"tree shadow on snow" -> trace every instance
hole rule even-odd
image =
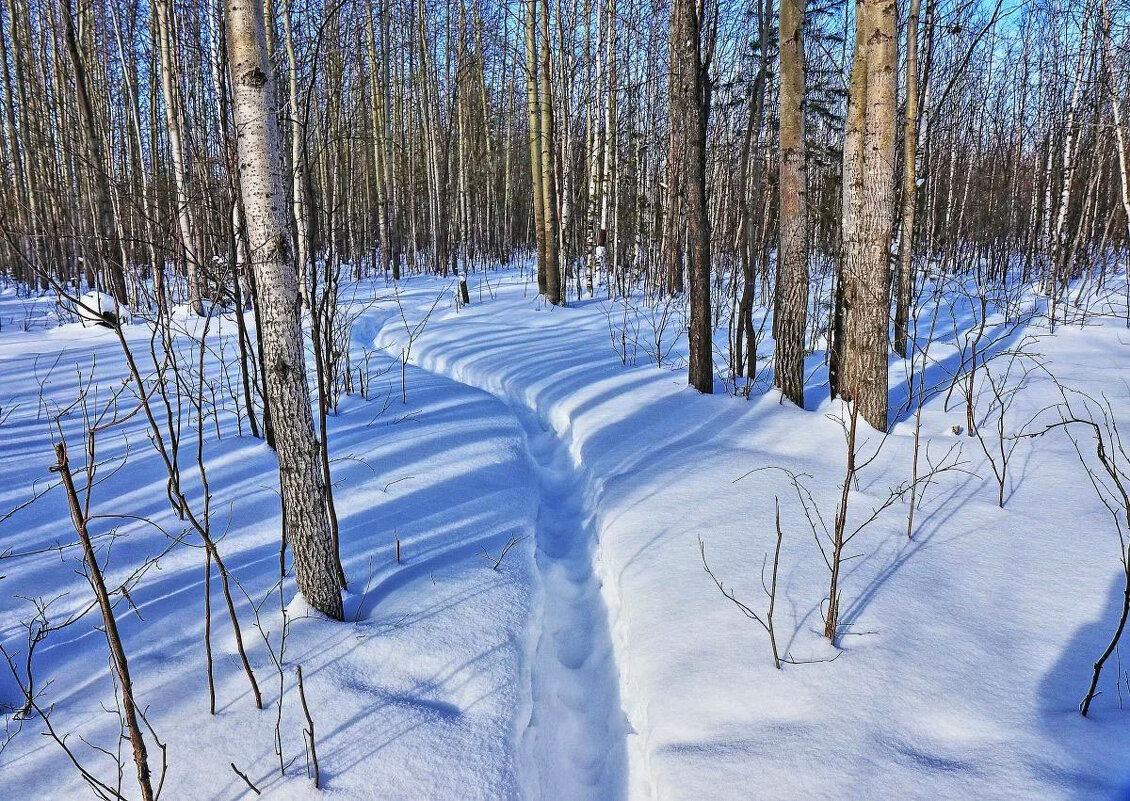
[[[1093,700],[1087,719],[1080,716],[1079,705],[1091,680],[1093,662],[1102,654],[1115,630],[1122,605],[1124,581],[1120,574],[1113,578],[1100,612],[1089,622],[1071,634],[1053,667],[1043,678],[1038,688],[1040,722],[1050,747],[1059,751],[1063,758],[1037,768],[1073,799],[1130,799],[1130,769],[1125,760],[1125,749],[1130,733],[1130,688],[1126,685],[1130,671],[1130,658],[1119,664],[1117,653],[1108,660],[1098,687],[1101,694]],[[1124,639],[1122,651],[1130,657],[1130,642]]]

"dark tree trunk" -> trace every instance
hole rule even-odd
[[[803,38],[804,0],[780,0],[780,152],[779,175],[780,217],[778,252],[778,271],[774,328],[776,341],[775,352],[775,383],[784,396],[800,407],[804,407],[804,368],[806,321],[808,294],[808,238],[806,157],[804,135],[805,68]]]
[[[680,173],[682,191],[673,194],[685,203],[686,223],[686,260],[690,292],[688,384],[704,393],[712,393],[714,380],[710,304],[710,231],[706,192],[706,128],[710,105],[709,60],[703,60],[702,25],[698,4],[692,0],[675,0],[672,7],[671,32],[672,73],[671,120],[672,141],[682,141]]]

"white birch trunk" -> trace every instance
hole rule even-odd
[[[275,81],[267,52],[262,6],[255,0],[228,0],[227,31],[241,187],[258,298],[268,396],[280,469],[280,486],[287,541],[292,551],[298,587],[310,605],[333,619],[342,620],[342,605],[334,549],[326,515],[326,503],[307,381],[298,287],[298,276],[291,245],[284,178],[281,167]]]

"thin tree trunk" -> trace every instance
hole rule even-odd
[[[697,3],[692,0],[675,0],[672,6],[671,32],[672,72],[671,122],[673,142],[676,135],[681,143],[683,188],[687,225],[687,270],[690,287],[688,383],[700,392],[712,394],[714,380],[710,307],[710,235],[706,190],[706,126],[709,112],[710,92],[707,63],[703,61],[702,22]]]
[[[540,19],[541,37],[540,101],[541,177],[545,231],[544,241],[545,253],[545,295],[548,302],[554,305],[565,305],[560,264],[560,229],[558,209],[557,175],[555,160],[555,137],[553,91],[549,29],[549,0],[542,0],[542,14]]]
[[[158,0],[154,10],[156,16],[161,68],[161,86],[165,112],[166,128],[173,171],[177,223],[188,286],[188,303],[194,314],[203,314],[199,271],[201,262],[196,240],[196,229],[189,186],[189,157],[183,127],[184,123],[179,92],[174,43],[173,11],[171,0]]]
[[[903,164],[901,210],[895,315],[894,320],[894,349],[903,359],[908,357],[908,329],[914,282],[913,268],[914,232],[917,203],[917,148],[918,126],[918,33],[920,13],[920,0],[911,0],[907,21],[905,89],[906,99],[903,133]]]
[[[533,209],[539,294],[545,294],[547,288],[545,267],[546,263],[544,196],[542,187],[541,126],[540,96],[536,34],[538,0],[526,0],[524,24],[525,32],[526,79],[531,179],[531,205]]]

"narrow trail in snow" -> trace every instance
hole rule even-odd
[[[515,412],[524,429],[539,488],[535,554],[542,592],[539,629],[531,664],[531,715],[521,743],[529,799],[618,799],[624,795],[626,723],[620,706],[619,681],[600,583],[593,570],[594,515],[586,509],[585,484],[562,441],[528,410],[520,409]]]
[[[518,731],[517,764],[523,797],[529,801],[619,801],[627,795],[627,738],[630,728],[621,705],[619,672],[616,664],[608,612],[595,568],[596,522],[589,482],[575,464],[564,441],[511,389],[483,374],[452,363],[419,347],[409,360],[413,366],[488,393],[504,403],[520,424],[539,496],[535,533],[535,559],[540,588],[528,645],[529,686],[527,690],[529,718]],[[379,323],[372,332],[380,343]]]

